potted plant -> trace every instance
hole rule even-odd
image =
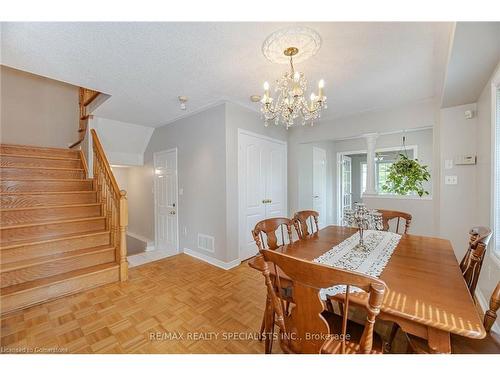
[[[385,184],[381,188],[386,192],[402,195],[407,195],[411,193],[416,193],[421,197],[430,193],[424,189],[423,183],[429,181],[430,177],[428,166],[420,164],[417,159],[410,159],[404,154],[400,153],[397,160],[393,163],[389,169]]]

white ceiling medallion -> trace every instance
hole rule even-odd
[[[285,64],[289,64],[289,57],[284,55],[282,52],[292,45],[297,48],[298,52],[294,57],[294,62],[298,63],[304,61],[313,56],[318,52],[321,46],[321,36],[315,31],[306,27],[290,27],[288,28],[281,29],[271,34],[264,42],[262,46],[262,53],[268,60],[274,63]]]
[[[264,82],[264,93],[260,100],[261,106],[261,112],[266,128],[271,121],[276,125],[284,125],[287,129],[299,122],[304,126],[308,121],[312,127],[314,122],[320,119],[322,110],[327,108],[326,99],[324,92],[325,81],[321,79],[318,83],[318,93],[311,92],[309,100],[305,97],[308,85],[304,73],[295,70],[294,61],[303,61],[317,53],[321,44],[321,39],[318,33],[311,29],[303,27],[296,27],[279,30],[268,37],[262,47],[263,54],[271,61],[277,63],[290,63],[290,70],[277,79],[272,90],[268,81]]]

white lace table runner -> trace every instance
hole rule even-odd
[[[390,232],[371,230],[364,230],[364,243],[367,247],[367,251],[360,251],[353,248],[359,243],[359,231],[319,257],[312,261],[324,264],[339,268],[362,273],[374,277],[379,277],[395,249],[400,241],[401,235]],[[320,290],[320,297],[325,300],[327,296],[332,296],[341,293],[345,293],[346,287],[340,285]],[[359,292],[360,288],[351,287],[350,292]]]

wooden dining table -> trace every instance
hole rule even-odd
[[[480,316],[463,278],[450,241],[445,239],[405,234],[401,238],[389,261],[379,277],[388,286],[378,319],[395,322],[407,333],[426,339],[431,350],[436,353],[451,353],[450,337],[451,333],[475,339],[485,338],[486,333]],[[311,261],[320,256],[355,233],[355,228],[336,226],[328,226],[304,239],[282,246],[276,250],[295,257]],[[363,304],[366,300],[365,293],[356,293],[349,301],[355,304]]]

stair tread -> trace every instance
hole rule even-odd
[[[22,181],[55,181],[59,182],[64,181],[76,181],[91,182],[94,180],[86,178],[78,179],[72,179],[52,178],[14,178],[10,177],[8,178],[2,178],[1,181],[15,181],[13,182]]]
[[[48,191],[18,192],[0,192],[0,195],[44,195],[48,194],[52,195],[57,194],[66,194],[91,193],[95,193],[98,191],[94,190],[76,190],[72,191]]]
[[[10,208],[0,208],[0,213],[5,212],[19,211],[32,210],[36,210],[40,209],[41,210],[45,209],[66,208],[85,207],[94,206],[98,206],[102,204],[100,203],[82,203],[80,204],[73,204],[61,205],[39,206],[18,207]]]
[[[18,247],[24,246],[28,246],[42,244],[52,242],[67,240],[78,238],[95,235],[105,234],[109,234],[111,232],[108,230],[104,230],[100,231],[92,231],[84,232],[76,234],[60,235],[56,235],[51,237],[45,238],[39,240],[28,242],[16,241],[16,243],[9,243],[8,245],[4,245],[0,246],[0,250],[5,250]]]
[[[8,169],[6,168],[15,169],[20,169],[24,170],[28,169],[43,170],[56,170],[75,171],[79,171],[83,172],[85,170],[82,168],[75,168],[59,167],[55,167],[35,166],[37,167],[31,166],[0,166],[1,169]]]
[[[77,157],[76,158],[62,157],[53,156],[35,155],[14,154],[2,153],[0,151],[0,158],[5,157],[19,157],[23,158],[40,159],[60,160],[64,160],[81,161],[81,159]]]
[[[51,150],[58,151],[73,153],[77,154],[78,152],[79,154],[79,150],[73,150],[65,148],[49,147],[30,145],[10,144],[1,143],[0,146],[1,147],[27,149]]]
[[[39,288],[71,279],[88,274],[95,273],[109,269],[118,269],[119,265],[114,262],[110,262],[69,272],[35,280],[30,281],[6,287],[0,289],[0,294],[3,296],[11,295],[28,290],[33,289]]]
[[[69,237],[75,237],[76,235],[95,234],[99,233],[110,232],[105,230],[97,230],[95,231],[89,231],[77,233],[74,233],[68,236],[59,234],[50,235],[42,237],[40,237],[34,242],[33,239],[26,241],[27,240],[22,240],[10,241],[5,243],[0,246],[0,250],[13,247],[20,246],[25,246],[30,245],[34,243],[38,243],[45,242],[52,240],[56,240],[65,239]]]
[[[36,257],[29,259],[10,263],[0,264],[0,272],[7,272],[15,270],[33,266],[45,263],[49,263],[55,261],[64,259],[68,259],[81,256],[110,250],[114,250],[114,247],[108,244],[109,245],[104,245],[70,251],[57,254],[40,257]]]
[[[0,226],[0,229],[13,229],[29,227],[45,225],[56,224],[75,222],[80,222],[98,219],[104,219],[107,217],[103,216],[90,216],[92,217],[76,218],[71,219],[55,220],[43,222],[27,223],[12,225],[4,226]]]

